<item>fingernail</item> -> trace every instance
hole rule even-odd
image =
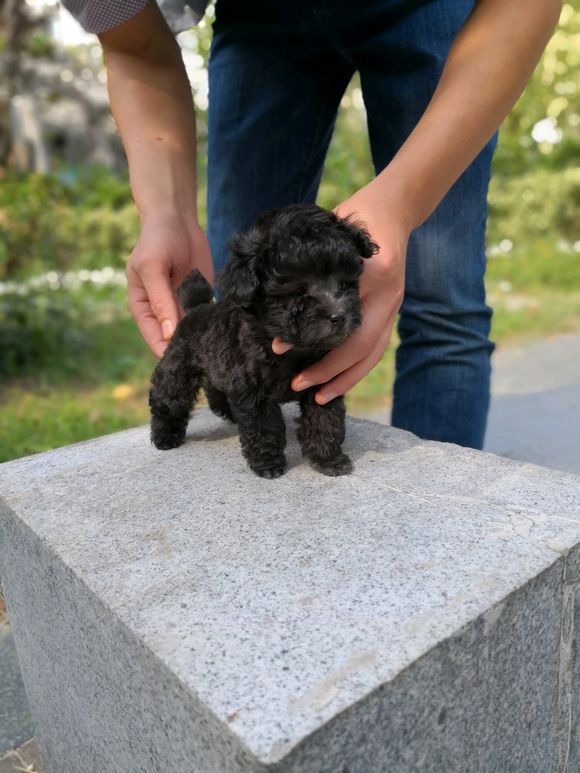
[[[162,322],[161,326],[163,337],[166,341],[170,339],[174,331],[174,327],[172,321],[167,319]]]
[[[315,384],[312,382],[307,380],[299,379],[299,380],[295,382],[294,386],[292,387],[294,391],[300,391],[304,390],[313,386]]]
[[[326,392],[328,393],[320,394],[316,395],[316,402],[321,405],[327,404],[333,400],[338,396],[336,393],[330,392]]]
[[[279,342],[273,342],[272,348],[274,352],[279,355],[283,354],[287,352],[293,348],[292,344],[285,343],[286,342]]]

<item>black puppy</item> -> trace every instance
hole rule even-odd
[[[238,423],[242,450],[253,472],[270,479],[284,474],[285,425],[279,403],[299,400],[301,408],[298,432],[303,454],[318,471],[332,476],[350,473],[353,465],[343,451],[345,407],[342,396],[321,407],[314,401],[315,387],[297,394],[290,388],[290,378],[343,342],[361,323],[359,284],[363,259],[371,256],[377,248],[363,228],[314,205],[297,205],[272,211],[261,217],[253,228],[232,238],[230,259],[221,277],[223,300],[214,304],[212,288],[196,270],[185,279],[178,293],[187,315],[181,320],[164,355],[153,373],[150,395],[152,441],[159,450],[177,447],[183,442],[189,417],[200,388],[204,389],[211,409],[218,415]],[[272,339],[277,336],[294,347],[283,356],[272,352]]]

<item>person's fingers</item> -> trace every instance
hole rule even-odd
[[[142,336],[150,348],[157,357],[161,357],[168,343],[164,340],[160,324],[152,311],[146,291],[142,286],[128,284],[128,306],[131,313],[137,324]]]
[[[281,355],[292,349],[293,345],[283,341],[278,337],[274,337],[272,344],[272,349],[275,354]]]
[[[343,372],[336,378],[325,384],[323,388],[318,391],[315,397],[316,402],[321,405],[326,404],[338,396],[346,393],[367,375],[378,363],[381,359],[388,345],[392,332],[397,311],[395,310],[390,318],[384,331],[379,338],[374,347],[371,351],[365,358]]]
[[[380,304],[369,304],[363,301],[363,324],[342,344],[328,354],[322,359],[293,378],[291,385],[296,392],[318,384],[324,384],[367,357],[373,350],[377,341],[387,326],[389,316],[385,317],[385,308]]]
[[[169,276],[166,272],[162,263],[152,262],[142,266],[139,276],[148,298],[151,311],[161,327],[162,337],[166,342],[170,339],[180,318],[178,306],[175,295],[172,289]]]

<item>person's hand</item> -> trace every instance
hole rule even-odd
[[[203,230],[196,224],[187,223],[179,214],[159,214],[143,222],[139,240],[129,259],[127,267],[128,295],[128,306],[145,340],[156,356],[161,357],[182,315],[175,292],[186,275],[196,267],[210,282],[213,282],[213,269],[208,242]]]
[[[335,209],[336,213],[341,216],[353,215],[353,220],[362,222],[368,230],[372,239],[379,247],[379,252],[369,259],[364,260],[364,268],[360,283],[360,293],[362,308],[362,324],[346,341],[315,364],[294,377],[291,386],[296,392],[315,385],[324,385],[316,394],[316,402],[324,404],[345,393],[369,373],[381,359],[390,339],[398,311],[403,300],[406,250],[410,229],[396,206],[392,206],[380,189],[373,182],[366,186]],[[273,343],[273,352],[281,354],[291,347],[276,338]]]

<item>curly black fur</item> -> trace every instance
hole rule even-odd
[[[187,313],[180,322],[171,341],[154,372],[150,396],[152,442],[160,449],[175,448],[183,442],[190,413],[202,387],[215,414],[238,423],[242,450],[252,470],[262,477],[279,477],[285,471],[285,425],[279,403],[299,400],[301,408],[298,433],[303,453],[315,469],[327,475],[348,474],[352,469],[351,461],[342,451],[345,410],[342,396],[321,407],[314,400],[315,388],[296,394],[289,385],[292,376],[318,360],[343,341],[362,321],[358,284],[362,269],[362,258],[370,257],[377,249],[362,227],[314,205],[296,205],[264,214],[250,230],[232,238],[230,259],[221,277],[223,300],[212,304],[213,290],[198,271],[193,271],[180,287],[180,299]],[[294,346],[285,355],[274,355],[271,346],[275,335]]]

